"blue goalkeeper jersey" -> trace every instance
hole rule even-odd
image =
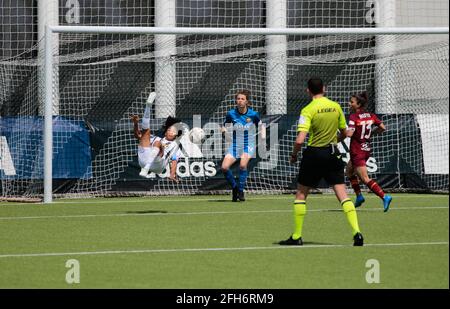
[[[248,108],[246,113],[244,114],[239,113],[238,108],[234,108],[227,113],[225,121],[225,125],[229,123],[233,124],[233,147],[236,148],[236,146],[241,147],[243,146],[246,150],[249,146],[254,148],[256,141],[256,133],[258,129],[258,126],[261,122],[260,118],[259,113],[250,108]],[[249,139],[249,129],[251,135]]]

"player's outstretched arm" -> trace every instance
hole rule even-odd
[[[374,130],[373,129],[373,134],[380,134],[386,131],[386,128],[384,124],[382,123],[380,123],[378,127]]]
[[[264,123],[260,122],[259,122],[258,126],[258,130],[259,136],[262,140],[266,140],[266,133],[267,135],[266,125]]]
[[[233,142],[233,126],[231,123],[227,123],[222,127],[221,128],[221,132],[224,136],[225,137],[225,141],[228,145],[229,144]]]
[[[139,140],[141,139],[142,135],[139,129],[139,116],[135,115],[130,116],[130,118],[133,123],[133,129],[135,138]]]
[[[175,182],[178,182],[176,171],[177,169],[177,160],[172,160],[170,164],[170,174],[169,179]]]

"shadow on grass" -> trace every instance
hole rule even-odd
[[[336,244],[323,242],[308,241],[304,241],[303,244],[303,246],[314,245],[334,245]],[[283,247],[292,247],[291,245],[280,245],[278,241],[271,243],[274,245],[279,245]],[[293,247],[296,247],[296,246],[293,246]],[[302,247],[300,246],[298,246],[298,247]]]
[[[125,213],[130,214],[151,214],[156,213],[154,214],[159,213],[168,213],[168,211],[158,210],[143,210],[141,211],[128,211]]]

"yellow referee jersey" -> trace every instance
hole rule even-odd
[[[317,99],[312,100],[307,106],[302,109],[299,120],[297,131],[309,132],[308,146],[317,147],[324,147],[328,145],[337,143],[337,133],[338,129],[344,129],[347,125],[342,109],[338,103],[330,100],[326,97],[322,97]]]

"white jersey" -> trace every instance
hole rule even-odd
[[[157,173],[162,173],[167,165],[171,161],[178,161],[182,153],[177,142],[168,140],[165,138],[161,138],[153,135],[150,137],[151,147],[138,147],[138,158],[139,164],[142,168],[147,167],[149,168],[149,171]],[[156,141],[160,141],[164,151],[162,156],[163,157],[159,156],[160,149],[153,146]]]
[[[167,140],[165,137],[161,139],[159,139],[161,143],[164,150],[163,158],[165,162],[174,161],[178,161],[179,159],[182,155],[182,153],[179,147],[179,143],[178,143],[174,140],[175,141],[171,141]]]

